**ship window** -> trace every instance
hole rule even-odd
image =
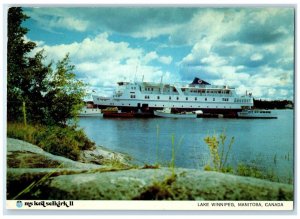
[[[213,101],[215,101],[215,98],[213,98]]]
[[[171,100],[171,96],[169,96],[169,100]]]
[[[175,98],[178,100],[179,100],[179,97]]]
[[[205,98],[205,101],[207,101],[207,98]]]
[[[188,100],[188,97],[186,97],[186,100]]]
[[[195,97],[195,101],[197,101],[197,97]]]
[[[160,96],[157,96],[157,99],[160,99]]]

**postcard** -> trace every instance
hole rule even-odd
[[[23,5],[8,5],[6,12],[7,21],[6,88],[7,92],[6,127],[6,208],[12,210],[196,210],[226,211],[230,210],[281,211],[294,209],[295,119],[295,6],[243,6],[127,5],[114,6],[102,5],[43,5],[39,6]]]

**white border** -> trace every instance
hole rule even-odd
[[[264,211],[262,210],[283,211],[289,211],[293,210],[293,201],[172,201],[125,201],[53,201],[45,200],[47,201],[39,200],[22,200],[22,206],[17,207],[17,200],[12,201],[6,201],[6,205],[7,209],[30,210],[172,210],[176,211],[189,210],[207,210],[220,211],[237,210],[242,211],[249,210]]]

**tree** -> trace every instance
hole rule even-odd
[[[49,107],[45,100],[45,94],[47,93],[49,86],[48,76],[52,71],[52,62],[47,65],[43,64],[45,57],[43,54],[44,52],[43,50],[36,53],[34,57],[30,58],[28,62],[29,66],[26,70],[26,73],[28,80],[23,86],[25,88],[23,91],[26,104],[26,109],[28,116],[28,120],[34,122],[41,123],[45,123],[45,116],[46,108]]]
[[[70,64],[69,53],[62,60],[57,62],[56,66],[56,70],[51,74],[51,78],[49,84],[48,92],[45,96],[45,99],[49,106],[47,110],[47,117],[48,123],[54,123],[58,122],[64,125],[66,124],[67,120],[73,118],[77,116],[80,109],[82,108],[83,104],[82,98],[83,98],[85,94],[84,83],[76,79],[74,72],[75,66]]]
[[[28,58],[25,56],[35,47],[35,43],[31,42],[25,42],[24,37],[28,30],[28,29],[21,26],[21,24],[24,20],[28,19],[28,16],[24,15],[22,9],[18,7],[13,7],[8,9],[8,33],[7,56],[7,100],[8,98],[7,108],[8,120],[17,120],[20,116],[22,112],[21,109],[21,105],[24,100],[23,86],[27,86],[28,78],[26,74],[26,70],[28,66]]]
[[[84,84],[76,79],[74,72],[75,66],[70,64],[69,54],[67,54],[63,60],[57,62],[56,69],[52,70],[52,63],[45,65],[45,58],[43,50],[36,53],[33,57],[27,54],[36,47],[35,43],[28,41],[27,43],[24,39],[28,29],[21,27],[23,21],[30,18],[23,13],[21,8],[14,7],[9,9],[8,14],[8,42],[7,49],[8,53],[7,60],[8,71],[7,90],[7,98],[8,102],[7,106],[8,121],[17,121],[22,119],[22,104],[26,103],[27,122],[40,123],[48,125],[57,124],[65,125],[68,119],[74,118],[82,106],[82,99],[85,95],[84,90]]]

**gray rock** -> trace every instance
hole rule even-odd
[[[111,151],[103,147],[99,146],[98,146],[93,150],[84,150],[80,153],[79,160],[79,161],[84,163],[88,163],[105,164],[109,162],[107,161],[112,161],[112,160],[120,162],[125,164],[129,164],[130,158],[129,156],[116,152]]]
[[[272,201],[281,200],[293,200],[293,186],[288,184],[282,184],[254,178],[237,176],[215,172],[209,172],[191,169],[187,169],[175,168],[174,172],[167,168],[162,168],[154,169],[151,165],[144,169],[137,169],[124,165],[113,165],[113,163],[106,165],[101,165],[77,162],[63,157],[53,155],[44,151],[40,148],[31,144],[21,141],[13,139],[7,139],[7,146],[8,165],[7,174],[7,195],[8,199],[20,198],[23,199],[33,199],[54,200],[58,199],[71,200],[253,200],[257,201],[264,200]],[[100,148],[100,151],[88,152],[84,155],[87,162],[91,162],[99,156],[102,156],[109,160],[109,157],[114,160],[116,155],[112,152],[107,151],[103,153]],[[33,185],[28,192],[21,192],[30,185]]]
[[[94,168],[99,168],[99,165],[83,163],[77,162],[67,158],[59,156],[54,155],[45,151],[39,147],[23,141],[15,139],[7,138],[7,163],[8,167],[15,168],[58,168],[56,167],[65,168],[87,169]]]
[[[36,194],[32,194],[32,198],[53,199],[82,200],[161,200],[257,200],[293,200],[293,186],[291,185],[276,183],[263,180],[213,172],[185,169],[176,169],[175,177],[170,170],[166,168],[161,169],[138,169],[110,172],[101,172],[85,174],[63,175],[51,178],[44,185]]]

